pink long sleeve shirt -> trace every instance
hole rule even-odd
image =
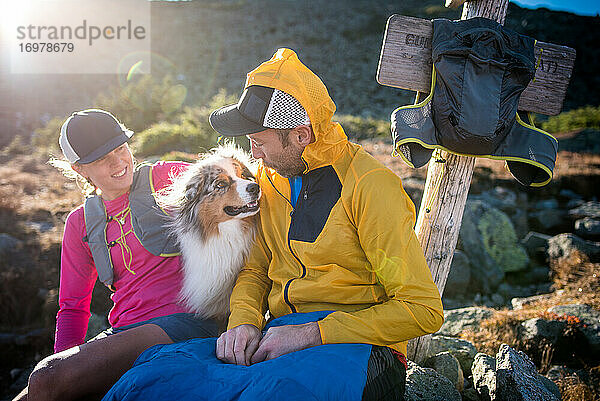
[[[129,202],[128,193],[110,201],[104,201],[108,216],[125,216],[121,225],[116,219],[109,221],[106,229],[107,241],[118,241],[110,250],[114,271],[114,284],[115,292],[110,296],[114,304],[107,318],[112,327],[120,327],[156,317],[175,313],[186,312],[176,301],[181,288],[180,257],[164,257],[154,256],[143,247],[133,232],[131,221],[131,215],[128,211]],[[89,246],[83,239],[86,235],[83,205],[69,214],[66,221],[62,245],[60,286],[59,293],[59,309],[57,316],[54,351],[58,352],[83,343],[86,335],[90,313],[90,305],[93,287],[98,276]],[[152,174],[154,189],[158,191],[170,183],[170,177],[179,174],[187,168],[187,164],[180,162],[158,162],[153,167]]]

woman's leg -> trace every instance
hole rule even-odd
[[[50,356],[44,359],[36,366],[29,379],[28,388],[13,400],[41,401],[46,400],[73,400],[87,395],[100,394],[106,393],[115,382],[132,366],[134,361],[145,349],[157,344],[168,344],[173,342],[169,336],[158,326],[154,324],[146,324],[119,333],[78,346]]]

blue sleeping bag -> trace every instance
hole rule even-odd
[[[327,344],[295,352],[249,366],[241,366],[223,363],[215,357],[216,338],[190,340],[186,342],[151,347],[140,355],[131,369],[123,375],[104,397],[102,401],[119,400],[161,401],[170,400],[238,400],[242,401],[267,399],[271,401],[280,400],[361,400],[366,380],[366,372],[372,345],[362,344]],[[282,325],[301,324],[322,319],[330,312],[294,313],[274,320],[264,329]]]

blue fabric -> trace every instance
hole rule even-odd
[[[296,203],[300,194],[302,185],[302,177],[300,176],[294,176],[290,178],[288,178],[288,179],[290,183],[291,193],[291,198],[290,200],[293,207],[295,208]]]
[[[142,353],[135,363],[133,368],[126,372],[104,397],[103,401],[119,400],[162,401],[171,399],[179,401],[194,400],[238,400],[243,401],[267,399],[271,401],[282,400],[361,400],[366,380],[366,373],[372,345],[364,344],[329,344],[305,349],[247,367],[223,363],[215,357],[216,338],[206,339],[195,339],[182,343],[154,346]],[[320,320],[330,312],[314,312],[306,314],[292,314],[273,320],[268,327],[303,323]]]

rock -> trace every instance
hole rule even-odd
[[[472,387],[465,389],[462,393],[462,400],[465,401],[480,401],[481,399],[476,389]]]
[[[564,315],[575,316],[580,319],[583,327],[580,327],[580,331],[584,334],[590,346],[595,353],[600,353],[600,312],[585,304],[572,304],[568,305],[559,305],[549,308],[547,312],[555,313],[559,315]]]
[[[433,369],[421,367],[412,361],[408,361],[408,366],[406,382],[405,401],[461,401],[460,393],[448,379],[438,373]]]
[[[562,189],[561,191],[560,189],[559,195],[564,198],[574,200],[582,200],[583,198],[582,196],[569,189]]]
[[[528,297],[520,297],[522,298],[516,297],[511,299],[511,304],[513,309],[516,310],[522,309],[525,306],[527,306],[537,302],[552,298],[556,294],[550,293],[546,294],[542,294]],[[559,290],[556,292],[560,291],[559,295],[564,290]]]
[[[469,201],[466,206],[460,233],[464,251],[466,252],[473,267],[482,267],[477,265],[478,261],[487,258],[480,256],[473,260],[474,254],[484,252],[505,272],[523,270],[528,266],[529,259],[523,247],[518,244],[516,234],[513,226],[507,215],[501,211],[481,201]],[[472,238],[474,233],[477,238]],[[491,284],[489,288],[495,288]],[[475,227],[466,228],[470,225]]]
[[[521,241],[519,241],[522,246],[530,253],[542,251],[545,252],[548,247],[548,240],[553,237],[549,235],[544,234],[533,231],[529,231]]]
[[[445,351],[437,354],[427,359],[422,366],[432,368],[438,373],[449,379],[458,391],[462,391],[464,387],[464,376],[459,361],[449,352]]]
[[[571,233],[563,233],[550,238],[548,241],[548,247],[547,254],[550,259],[557,259],[563,257],[568,257],[576,250],[588,256],[593,263],[600,258],[600,242],[586,241]]]
[[[505,212],[510,213],[517,209],[517,194],[513,191],[503,187],[498,186],[490,190],[485,191],[478,195],[469,196],[469,200],[480,200],[485,202],[488,204]]]
[[[565,379],[566,377],[571,376],[575,374],[576,370],[565,366],[552,365],[545,376],[553,382]]]
[[[475,357],[472,367],[473,381],[473,385],[482,400],[488,401],[495,399],[496,389],[496,359],[483,353],[478,353]]]
[[[493,316],[493,312],[487,308],[475,307],[464,308],[444,311],[444,316],[445,320],[444,323],[437,334],[448,336],[456,336],[464,330],[471,329],[476,330],[480,328],[480,322]]]
[[[525,209],[516,209],[513,213],[509,214],[510,219],[513,224],[517,238],[522,238],[529,232],[528,215]]]
[[[6,233],[0,233],[0,255],[5,255],[9,254],[23,242],[19,240]]]
[[[500,306],[504,305],[505,301],[504,297],[498,293],[495,293],[491,295],[490,300],[492,305],[496,306]]]
[[[561,400],[562,396],[559,389],[558,385],[548,378],[540,374],[538,374],[538,378],[547,390],[551,392],[558,400]]]
[[[106,317],[98,315],[92,312],[88,324],[88,329],[86,334],[85,341],[87,341],[94,337],[103,331],[109,328],[108,322]]]
[[[471,264],[471,281],[470,286],[472,291],[488,292],[493,288],[497,287],[504,277],[504,271],[486,250],[482,235],[478,227],[480,221],[486,210],[492,209],[490,206],[480,201],[467,201],[460,230],[460,243],[461,249],[466,253]],[[500,213],[497,209],[493,209]]]
[[[536,209],[541,210],[547,210],[558,209],[559,205],[557,200],[552,198],[553,199],[547,199],[536,202],[533,207]]]
[[[532,318],[521,323],[521,338],[527,340],[534,341],[538,341],[542,339],[546,339],[553,343],[556,342],[561,335],[565,327],[566,323],[562,321],[552,320],[547,320],[540,318]]]
[[[444,297],[456,297],[462,295],[466,292],[471,276],[471,267],[467,255],[463,252],[457,249],[454,253],[444,292]]]
[[[575,233],[585,239],[596,240],[600,238],[600,220],[588,217],[583,218],[575,221]]]
[[[596,201],[589,201],[574,209],[569,210],[568,215],[573,218],[578,219],[587,217],[596,219],[600,219],[600,202]]]
[[[462,339],[440,335],[432,335],[430,339],[428,356],[432,356],[446,351],[453,355],[458,361],[465,376],[471,375],[471,367],[474,358],[477,353],[477,350],[473,344],[468,341]]]
[[[568,201],[566,205],[566,209],[573,209],[585,204],[585,201],[581,199],[572,199]]]
[[[542,231],[548,231],[552,229],[557,227],[561,227],[565,222],[566,213],[562,210],[558,209],[544,209],[529,214],[529,218],[531,223],[533,227],[541,230]]]
[[[536,367],[526,354],[522,352],[514,350],[506,344],[502,344],[496,356],[496,400],[550,401],[561,400],[547,389],[537,372]]]
[[[529,274],[530,279],[533,283],[548,282],[550,281],[551,276],[551,272],[549,267],[547,266],[534,266],[531,270]]]

